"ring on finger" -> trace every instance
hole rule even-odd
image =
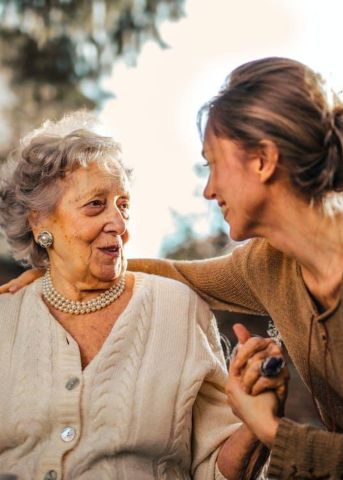
[[[285,360],[281,357],[269,356],[261,362],[260,371],[261,376],[269,378],[273,378],[278,376],[284,367],[285,365]]]

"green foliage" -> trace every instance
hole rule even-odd
[[[172,209],[171,213],[175,226],[175,231],[164,238],[160,252],[160,257],[170,258],[180,260],[190,260],[207,258],[222,255],[232,250],[237,244],[231,240],[228,236],[226,227],[224,227],[222,219],[216,213],[211,223],[211,218],[207,218],[209,225],[209,235],[205,237],[197,232],[197,223],[203,221],[204,214],[193,214],[183,215]]]
[[[228,234],[228,227],[216,202],[206,203],[206,213],[183,215],[172,209],[171,214],[175,227],[174,232],[166,236],[163,240],[160,252],[160,256],[168,258],[189,260],[207,258],[222,255],[233,249],[236,243],[229,239]],[[198,163],[194,166],[194,172],[200,180],[208,176],[208,168],[203,168],[205,167]],[[199,231],[199,224],[203,224],[206,219],[208,235],[206,238]],[[196,197],[202,197],[204,187],[203,182],[199,182],[199,184],[195,190]]]
[[[8,151],[14,147],[18,138],[46,118],[56,118],[66,111],[84,107],[92,109],[100,106],[110,93],[102,91],[101,84],[102,77],[110,73],[115,62],[119,59],[123,59],[130,65],[134,64],[142,46],[148,40],[154,40],[162,47],[167,47],[159,35],[159,23],[165,19],[176,20],[183,14],[184,0],[0,0],[0,50],[1,60],[0,79],[4,85],[4,90],[10,100],[0,103],[2,111],[2,122],[6,123],[0,144],[0,156],[5,157]]]

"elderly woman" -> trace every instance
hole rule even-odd
[[[49,122],[25,140],[14,161],[3,174],[0,209],[1,225],[16,258],[33,266],[47,268],[44,277],[14,295],[3,295],[0,299],[1,323],[0,352],[0,472],[16,474],[20,480],[93,479],[217,479],[255,476],[260,448],[256,447],[256,436],[245,426],[238,427],[236,420],[227,404],[224,389],[227,373],[215,322],[206,304],[187,287],[178,282],[144,274],[127,272],[124,247],[129,237],[128,226],[130,199],[128,176],[120,159],[118,144],[87,129],[74,129],[80,119],[75,115],[56,123]]]

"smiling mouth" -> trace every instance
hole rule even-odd
[[[97,248],[103,253],[107,255],[112,257],[116,257],[119,256],[120,248],[118,245],[112,245],[114,246],[102,247]]]
[[[218,205],[220,209],[224,219],[226,219],[226,217],[229,211],[229,207],[227,206],[225,202],[218,202]]]

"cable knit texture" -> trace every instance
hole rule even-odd
[[[343,362],[343,315],[342,310],[343,284],[339,303],[320,315],[307,290],[302,278],[300,267],[294,260],[275,249],[265,240],[255,239],[234,250],[232,254],[217,258],[201,261],[134,260],[129,262],[129,269],[153,273],[174,278],[188,284],[208,302],[211,308],[271,316],[283,340],[294,363],[305,383],[310,387],[312,377],[313,393],[325,422],[330,427],[335,424],[335,433],[310,426],[303,426],[285,419],[281,421],[270,461],[269,478],[284,479],[294,478],[299,479],[343,479],[343,384],[342,380]],[[325,361],[327,365],[327,376],[325,372]],[[313,327],[310,335],[311,322]],[[309,344],[311,346],[309,359]]]
[[[109,479],[113,480],[186,479],[206,480],[223,478],[216,467],[216,460],[221,443],[237,428],[236,419],[227,405],[224,390],[227,372],[215,321],[206,304],[187,287],[178,282],[142,274],[136,274],[134,293],[126,309],[117,320],[110,334],[94,359],[82,371],[78,344],[51,315],[41,298],[40,280],[15,295],[0,296],[1,328],[0,351],[0,473],[16,473],[20,480],[76,479],[81,480]],[[67,442],[60,435],[67,426],[73,428],[76,435]]]

